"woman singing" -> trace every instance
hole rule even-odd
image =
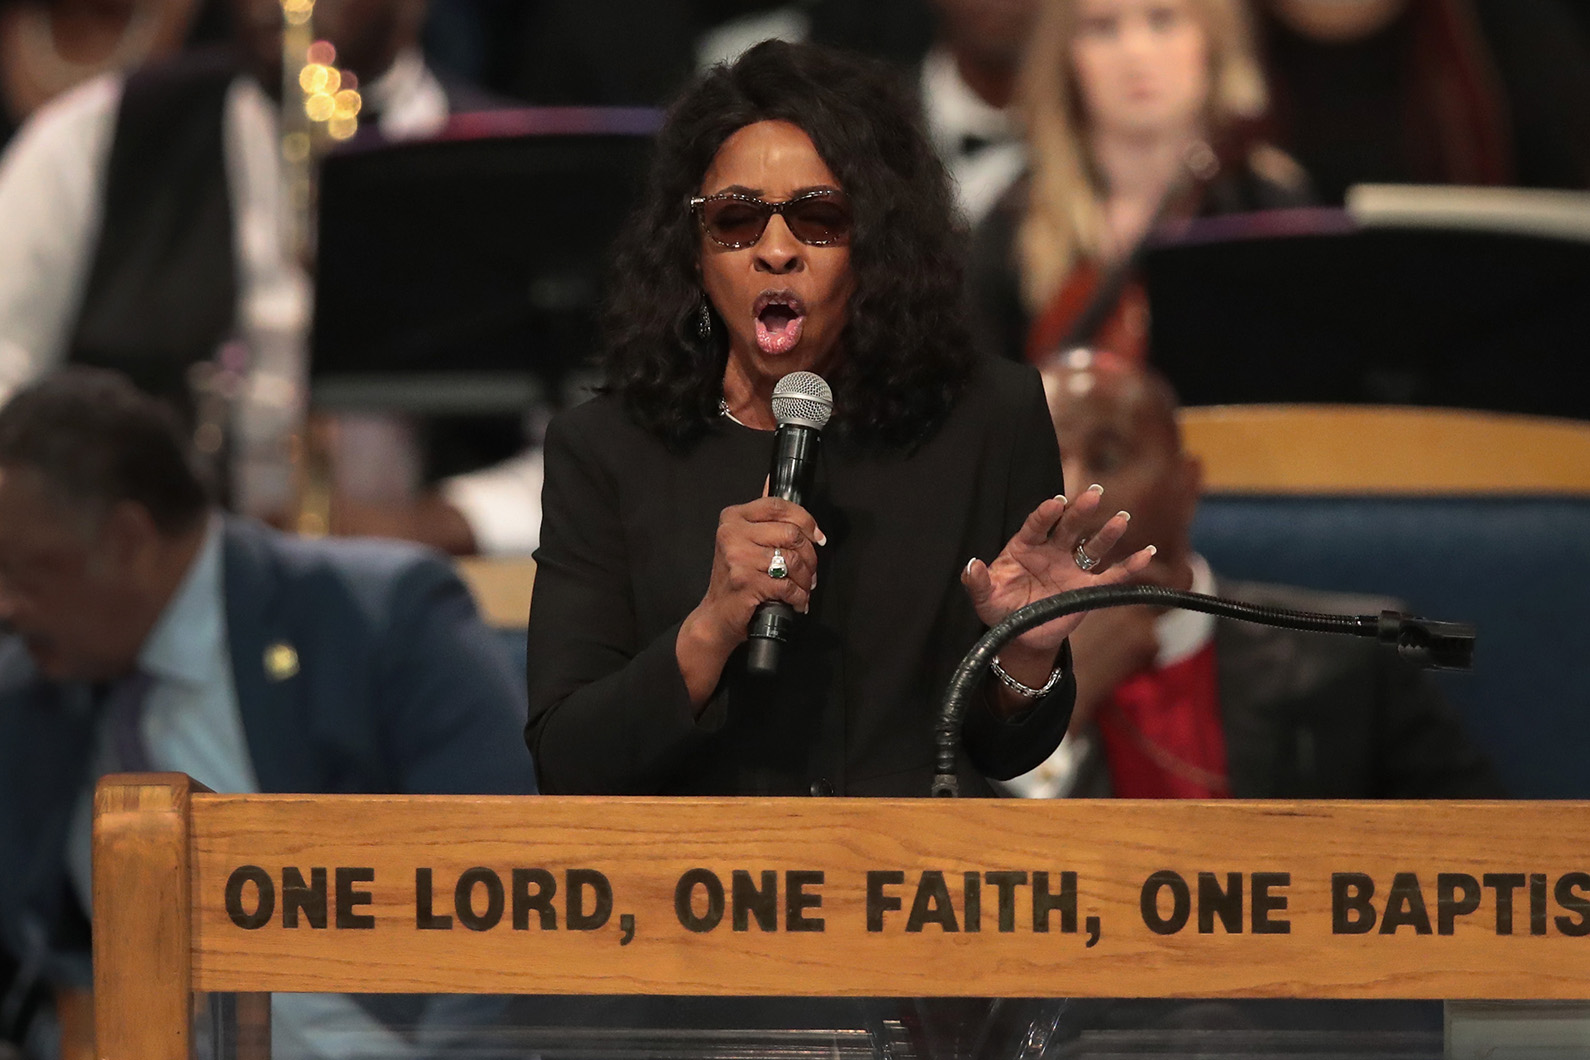
[[[960,276],[946,179],[909,102],[881,68],[813,48],[768,42],[706,75],[676,103],[659,138],[644,201],[620,242],[601,397],[556,418],[547,434],[543,529],[529,631],[530,743],[546,793],[624,793],[925,795],[933,775],[931,722],[950,673],[985,628],[1025,604],[1063,590],[1124,581],[1149,561],[1150,548],[1112,564],[1110,553],[1130,517],[1103,511],[1098,489],[1063,498],[1057,447],[1036,373],[973,356],[961,314]],[[983,776],[1011,777],[1043,761],[1065,731],[1074,690],[1064,641],[1075,617],[1032,630],[1008,645],[963,731],[962,790],[988,792]],[[812,494],[804,507],[763,495],[772,444],[774,384],[797,369],[822,374],[835,393]],[[753,610],[764,600],[786,600],[800,615],[777,676],[763,680],[746,674],[743,647]]]

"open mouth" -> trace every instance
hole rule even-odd
[[[805,307],[793,292],[787,291],[764,291],[753,303],[753,313],[756,323],[756,337],[759,348],[763,353],[775,355],[787,353],[800,341],[805,315]]]

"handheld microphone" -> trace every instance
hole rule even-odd
[[[817,461],[821,431],[832,414],[832,392],[827,382],[813,372],[797,371],[784,376],[773,389],[772,408],[777,423],[769,479],[769,494],[801,505],[809,493]],[[757,676],[771,676],[778,670],[782,646],[789,639],[795,618],[794,608],[781,601],[765,601],[755,609],[748,631],[747,670]]]

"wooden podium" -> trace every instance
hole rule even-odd
[[[96,791],[94,830],[96,1056],[110,1060],[186,1060],[195,994],[234,994],[245,1024],[264,1027],[271,992],[1052,997],[1590,999],[1590,805],[1558,802],[1218,802],[215,795],[177,773],[107,776]],[[268,1055],[268,1035],[240,1044],[238,1055]]]

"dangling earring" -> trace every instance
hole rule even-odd
[[[697,325],[698,335],[703,342],[711,342],[713,335],[713,328],[710,309],[707,299],[703,298],[699,307]]]

